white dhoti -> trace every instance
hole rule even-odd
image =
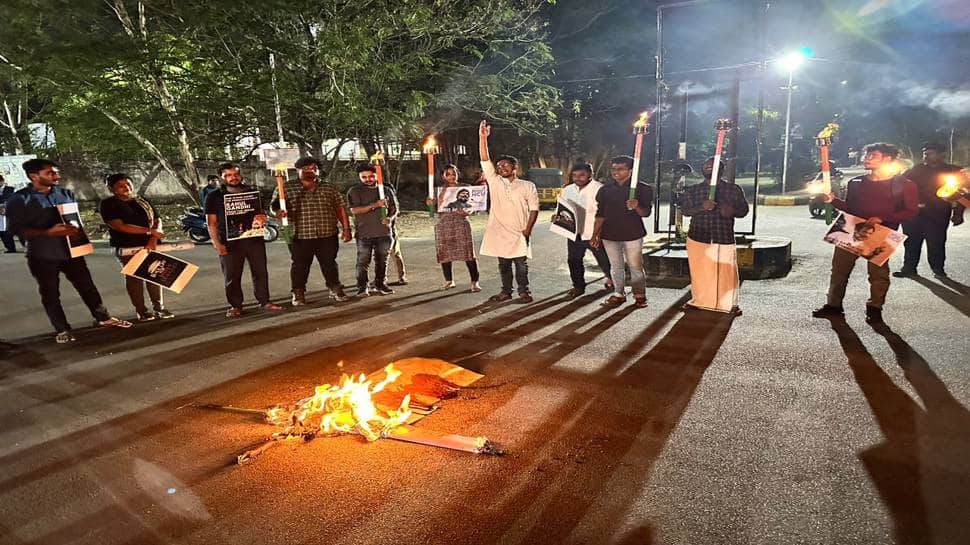
[[[737,263],[736,244],[709,244],[687,239],[687,249],[690,273],[692,298],[687,304],[701,309],[724,312],[730,312],[738,305],[739,279]]]

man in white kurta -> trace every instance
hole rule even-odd
[[[481,254],[498,257],[502,288],[501,292],[491,297],[488,301],[499,302],[512,299],[513,271],[519,297],[517,302],[529,304],[533,300],[529,287],[527,259],[531,257],[529,239],[538,216],[539,205],[537,189],[532,182],[516,178],[517,159],[510,156],[502,156],[493,164],[489,155],[487,140],[491,129],[483,120],[480,125],[480,148],[482,171],[489,188],[491,205],[481,248]]]

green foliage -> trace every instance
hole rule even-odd
[[[389,139],[422,134],[430,114],[485,115],[534,132],[553,119],[559,104],[559,90],[549,85],[553,60],[538,15],[544,0],[387,0],[370,2],[295,0],[181,2],[174,0],[8,0],[0,8],[0,48],[0,79],[16,75],[30,82],[53,105],[46,120],[55,126],[61,152],[99,159],[165,157],[174,164],[188,157],[218,155],[224,148],[258,132],[265,141],[278,139],[274,100],[278,92],[285,139],[315,153],[328,138],[356,138],[373,147]],[[269,70],[270,53],[276,58],[276,71]],[[182,134],[188,146],[179,146]]]

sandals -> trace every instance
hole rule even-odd
[[[96,325],[102,327],[116,327],[124,329],[131,328],[133,324],[128,321],[119,319],[115,317],[109,317],[108,319],[99,321],[96,322]]]
[[[636,308],[647,308],[648,304],[646,298],[647,297],[635,297],[634,300],[633,306]]]
[[[625,297],[615,294],[613,294],[600,304],[605,307],[616,308],[623,304],[626,300]]]
[[[225,316],[228,318],[237,318],[242,316],[242,309],[237,307],[231,307],[226,311]]]

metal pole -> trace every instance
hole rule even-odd
[[[276,122],[278,133],[278,141],[281,146],[285,144],[285,140],[282,123],[280,102],[277,88],[277,84],[275,68],[275,55],[271,52],[269,55],[269,62],[271,70],[271,83],[274,94],[274,101]]]
[[[789,157],[790,124],[792,95],[793,75],[794,68],[789,68],[787,92],[787,99],[785,125],[783,160],[783,168],[781,184],[782,184],[782,193],[786,193],[786,187]]]
[[[655,74],[656,88],[656,108],[654,128],[655,150],[655,179],[654,210],[658,212],[660,204],[661,176],[661,160],[662,150],[661,145],[663,109],[663,41],[662,26],[663,6],[658,4],[656,21],[657,41]],[[660,213],[654,213],[654,232],[658,232],[660,223]],[[667,230],[669,235],[669,224]]]
[[[762,157],[763,135],[765,114],[764,105],[765,75],[767,71],[766,44],[766,35],[767,15],[770,8],[770,1],[766,1],[760,14],[759,53],[761,57],[760,70],[758,81],[758,113],[756,127],[755,151],[756,155],[754,181],[754,194],[752,198],[752,214],[751,235],[755,236],[756,230],[758,207],[758,200],[760,189],[760,172],[762,165]]]

